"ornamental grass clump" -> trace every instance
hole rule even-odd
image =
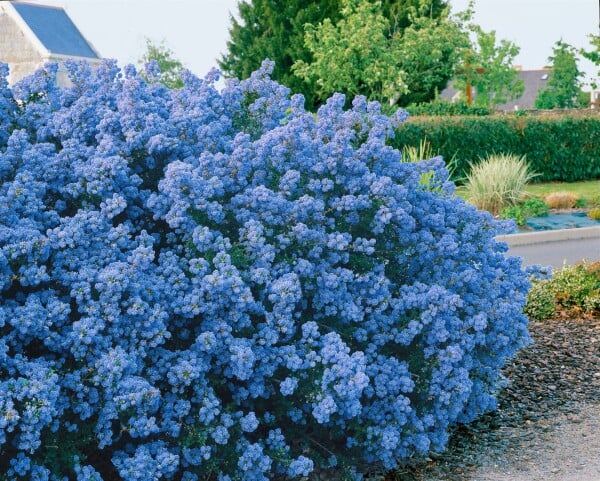
[[[494,239],[506,226],[455,197],[441,159],[406,164],[388,143],[404,114],[386,117],[377,104],[358,97],[347,111],[344,97],[336,94],[314,115],[303,108],[303,98],[269,79],[269,63],[243,82],[231,81],[217,91],[215,73],[201,79],[184,72],[182,89],[167,90],[153,64],[142,78],[131,66],[122,70],[107,60],[98,69],[67,62],[72,87],[55,88],[56,65],[50,65],[10,89],[3,80],[0,93],[0,480],[261,480],[323,475],[355,479],[374,470],[389,469],[445,448],[449,429],[495,407],[495,394],[502,381],[501,368],[529,340],[523,308],[529,283],[518,258],[504,256],[508,247]],[[427,186],[419,181],[430,171]]]
[[[579,198],[577,194],[572,192],[561,191],[559,192],[554,192],[549,194],[544,197],[544,201],[548,204],[550,208],[555,209],[571,209],[577,207],[577,205]]]
[[[418,162],[422,160],[427,160],[432,158],[436,155],[432,148],[431,144],[425,139],[421,139],[418,146],[406,146],[402,149],[401,154],[402,152],[401,160],[404,162]]]
[[[482,159],[477,164],[470,164],[470,171],[466,177],[465,188],[468,200],[480,209],[489,211],[494,215],[500,214],[503,208],[516,205],[524,194],[527,183],[537,175],[531,172],[524,156],[519,156],[512,154],[494,154]]]

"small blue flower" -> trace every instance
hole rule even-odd
[[[456,198],[442,158],[409,164],[389,142],[406,112],[383,116],[380,105],[358,96],[348,110],[345,96],[337,93],[315,113],[304,110],[304,98],[271,80],[272,63],[267,61],[245,81],[230,80],[217,88],[215,71],[201,79],[182,72],[183,88],[170,90],[160,83],[157,65],[149,65],[144,75],[108,60],[93,69],[85,63],[64,62],[72,85],[61,89],[56,83],[57,65],[51,64],[9,88],[7,65],[0,64],[0,446],[0,471],[11,479],[100,481],[100,469],[114,470],[123,481],[212,478],[227,481],[309,476],[314,469],[348,469],[352,478],[362,477],[352,466],[394,468],[398,463],[445,447],[451,427],[493,409],[505,362],[530,341],[523,309],[531,275],[542,275],[541,269],[523,271],[519,258],[509,257],[494,237],[506,226]],[[92,458],[52,464],[54,439],[70,443],[81,453],[103,452],[113,467],[95,465]]]

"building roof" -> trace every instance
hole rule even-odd
[[[539,70],[520,70],[518,78],[524,80],[524,90],[522,94],[519,98],[497,106],[498,109],[504,111],[520,109],[519,110],[535,109],[535,102],[540,91],[545,89],[547,85],[550,73],[549,69],[541,69]]]
[[[11,2],[12,6],[42,44],[50,53],[55,54],[91,58],[100,58],[96,52],[84,37],[67,14],[62,8],[21,2]]]
[[[520,70],[518,76],[524,83],[524,89],[523,93],[519,98],[497,106],[498,110],[506,111],[519,109],[522,110],[534,109],[535,105],[535,101],[540,91],[546,88],[547,82],[549,78],[550,69],[539,69],[537,70]],[[454,81],[451,81],[449,85],[440,94],[441,98],[449,101],[453,101],[459,93],[453,86]]]

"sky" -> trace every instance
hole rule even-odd
[[[158,43],[163,41],[186,66],[199,76],[203,76],[212,68],[217,66],[217,60],[227,49],[226,43],[229,37],[230,15],[237,13],[237,0],[27,0],[37,3],[63,6],[79,28],[103,57],[117,59],[120,64],[136,63],[144,52],[146,38]],[[599,34],[599,18],[600,0],[475,0],[475,22],[487,31],[495,30],[498,38],[513,41],[522,49],[514,63],[525,69],[536,69],[547,65],[554,43],[560,39],[578,48],[590,48],[588,34]],[[588,81],[597,76],[597,70],[591,62],[581,58],[579,62],[579,69],[584,71]],[[453,11],[464,10],[470,0],[450,0]]]

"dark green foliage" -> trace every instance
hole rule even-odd
[[[291,71],[292,64],[299,59],[310,61],[310,53],[304,48],[304,24],[309,23],[316,24],[328,17],[335,21],[340,17],[338,0],[253,0],[250,2],[240,1],[238,7],[239,20],[232,15],[231,22],[230,39],[227,43],[228,51],[219,61],[219,65],[226,75],[242,79],[249,77],[251,73],[258,69],[265,57],[275,62],[272,78],[289,87],[293,92],[305,94],[308,108],[319,102],[314,93],[315,89],[313,85],[294,75]]]
[[[433,18],[440,18],[445,12],[448,7],[448,0],[395,0],[383,0],[381,3],[382,14],[390,21],[390,30],[389,34],[390,38],[396,31],[403,31],[412,24],[409,17],[412,13],[422,16]]]
[[[89,448],[89,439],[92,439],[94,435],[94,422],[78,424],[77,429],[72,431],[62,430],[58,433],[51,432],[49,429],[45,435],[43,441],[45,448],[45,452],[43,463],[54,474],[59,477],[61,472],[68,471],[73,473],[75,464],[96,461],[96,466],[98,466],[98,460],[104,459],[102,463],[108,472],[114,471],[107,454],[98,449]]]
[[[448,160],[454,158],[455,166],[453,176],[456,181],[466,176],[469,162],[477,162],[482,155],[493,153],[512,153],[520,156],[525,155],[532,170],[539,174],[533,182],[563,181],[570,182],[600,178],[600,117],[593,115],[587,116],[566,114],[559,116],[544,116],[510,115],[479,117],[474,116],[456,117],[426,117],[412,118],[400,127],[393,142],[396,147],[417,146],[424,137],[430,142],[432,149]]]
[[[460,67],[465,50],[469,49],[470,44],[469,37],[464,24],[466,20],[446,16],[433,20],[428,17],[415,18],[415,23],[390,40],[398,45],[396,52],[399,69],[407,86],[408,92],[399,98],[397,104],[401,106],[427,102],[435,98],[438,91],[443,90]]]

